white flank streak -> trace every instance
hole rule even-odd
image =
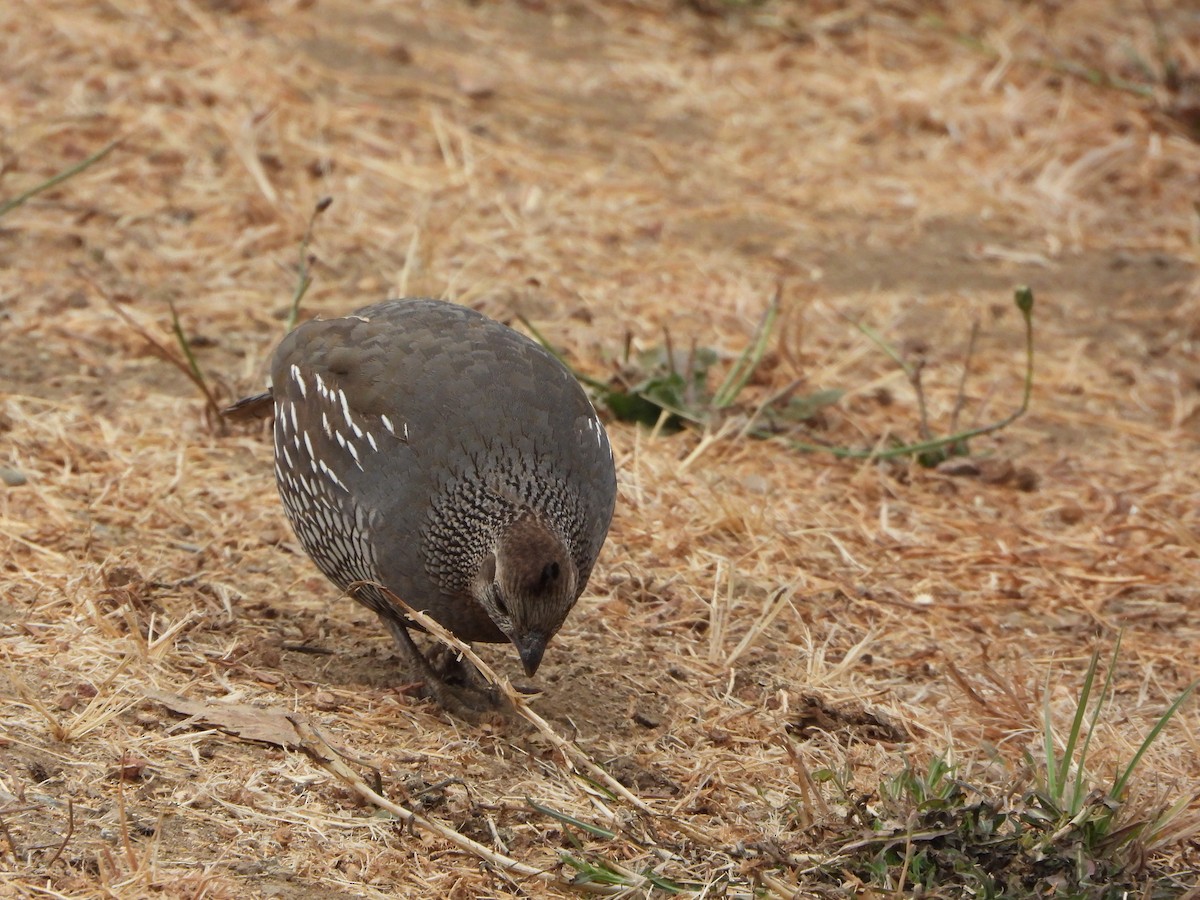
[[[355,434],[360,440],[364,438],[364,433],[361,429],[355,422],[352,421],[349,423],[351,428]]]
[[[333,482],[344,490],[349,492],[349,490],[344,483],[343,484],[335,472],[322,460],[319,463],[320,470],[324,474]]]
[[[353,457],[356,464],[360,469],[360,471],[365,471],[362,465],[357,451],[353,443],[347,442],[346,447]]]
[[[303,441],[308,453],[311,465],[315,472],[316,467],[315,454],[308,434],[306,431],[303,436]]]
[[[280,447],[288,468],[289,470],[295,467],[287,447],[285,444],[281,444]]]
[[[404,441],[408,443],[409,437],[409,431],[408,426],[406,421],[403,425]]]
[[[352,420],[347,397],[344,391],[338,390],[337,392],[341,405],[344,417],[348,425],[354,428],[354,422]]]
[[[327,415],[323,410],[322,415],[322,425],[324,433],[328,437],[333,437],[333,432]]]
[[[299,432],[297,417],[296,404],[289,401],[288,407],[289,415],[292,425],[293,431]]]
[[[396,426],[392,424],[392,420],[385,416],[380,416],[379,418],[382,423],[383,421],[383,427],[387,429],[389,434],[395,437],[396,435]]]
[[[307,389],[301,371],[297,365],[293,364],[290,368],[290,372],[300,391],[302,398],[307,398]]]
[[[319,372],[314,374],[315,381],[319,392],[324,396],[328,396],[328,390]]]
[[[373,451],[378,452],[378,447],[372,433],[366,432],[365,436]]]
[[[334,435],[337,441],[342,448],[345,449],[347,448],[347,443],[345,437],[339,432],[335,432]]]

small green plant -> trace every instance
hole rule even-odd
[[[968,441],[1006,428],[1027,412],[1032,395],[1034,363],[1033,320],[1034,296],[1031,288],[1022,285],[1014,291],[1014,303],[1022,317],[1025,335],[1025,353],[1026,361],[1021,402],[1011,414],[989,424],[962,430],[957,429],[957,418],[961,408],[966,375],[966,365],[959,389],[959,398],[952,416],[951,433],[934,438],[929,427],[921,380],[921,367],[910,364],[889,344],[867,326],[859,324],[858,328],[900,366],[914,388],[918,400],[920,441],[913,443],[901,444],[885,448],[863,449],[829,447],[788,439],[788,446],[807,451],[825,451],[839,457],[869,459],[886,459],[913,455],[923,466],[932,467],[952,456],[968,453]],[[975,339],[974,328],[966,357],[969,362]]]
[[[607,389],[603,395],[605,403],[620,420],[675,431],[684,427],[684,422],[698,417],[698,410],[712,402],[706,387],[711,366],[717,361],[717,353],[710,348],[693,346],[681,366],[668,337],[662,346],[638,355],[637,362],[629,366],[628,347],[625,368],[634,373],[637,380],[618,389]]]
[[[893,802],[907,802],[920,808],[932,804],[943,802],[954,793],[958,787],[952,777],[955,766],[943,755],[932,758],[924,770],[917,769],[907,757],[903,769],[882,785],[883,796]]]
[[[685,354],[675,349],[669,332],[665,332],[663,344],[635,356],[631,352],[631,338],[627,338],[621,365],[610,381],[603,381],[575,372],[577,378],[591,389],[602,403],[620,420],[676,432],[688,425],[702,427],[717,424],[734,406],[764,357],[780,308],[780,292],[777,288],[758,322],[751,340],[734,361],[715,391],[708,387],[710,375],[720,356],[714,349],[693,345]],[[810,419],[824,406],[834,403],[843,395],[840,391],[824,391],[809,398],[790,398],[790,390],[784,402],[792,401],[785,414],[795,422]],[[522,323],[544,347],[562,360],[561,355],[528,320],[521,318]]]
[[[1148,850],[1195,837],[1195,823],[1182,823],[1183,814],[1196,797],[1189,794],[1167,808],[1144,816],[1127,806],[1128,788],[1146,753],[1197,685],[1187,687],[1155,722],[1128,763],[1121,767],[1105,787],[1089,769],[1089,748],[1110,696],[1120,645],[1118,638],[1101,684],[1099,676],[1100,650],[1094,652],[1082,683],[1071,724],[1064,735],[1056,730],[1047,699],[1042,721],[1042,760],[1026,753],[1024,769],[1002,784],[972,784],[959,776],[959,766],[943,755],[920,767],[906,758],[903,769],[881,784],[874,802],[853,802],[852,819],[868,833],[839,845],[836,856],[820,868],[831,877],[849,871],[870,885],[899,894],[920,889],[926,897],[1006,897],[1053,896],[1105,898],[1176,896],[1176,884],[1170,877],[1153,880],[1144,870]]]
[[[757,324],[751,340],[740,353],[715,391],[707,388],[710,372],[719,358],[713,349],[695,346],[681,359],[667,334],[662,345],[631,360],[627,341],[623,366],[609,382],[575,374],[618,419],[675,431],[686,426],[711,428],[726,420],[738,404],[745,388],[764,357],[779,312],[780,292],[778,288]],[[806,396],[795,396],[795,383],[752,407],[738,433],[765,440],[778,440],[791,448],[806,452],[822,452],[845,458],[882,459],[911,456],[929,468],[954,455],[966,455],[970,440],[1005,428],[1028,411],[1032,393],[1034,352],[1032,315],[1034,300],[1032,289],[1022,286],[1015,291],[1014,301],[1024,323],[1026,363],[1021,403],[1012,413],[992,423],[969,429],[958,429],[957,420],[962,408],[967,367],[959,386],[959,398],[951,418],[950,433],[937,437],[930,430],[921,380],[921,367],[908,362],[885,340],[865,324],[854,325],[901,367],[916,392],[919,412],[919,441],[883,447],[854,448],[803,441],[792,436],[798,427],[813,420],[821,410],[837,402],[844,392],[825,389]],[[544,347],[559,355],[537,330],[525,319],[523,323]],[[977,332],[973,328],[967,355],[969,361]]]
[[[1066,830],[1071,830],[1089,851],[1102,847],[1112,850],[1146,834],[1161,830],[1170,820],[1157,819],[1153,822],[1127,823],[1121,828],[1116,827],[1129,782],[1147,752],[1182,705],[1194,691],[1196,683],[1188,686],[1156,721],[1127,765],[1116,774],[1107,790],[1099,789],[1088,769],[1088,752],[1102,712],[1112,693],[1112,681],[1119,655],[1121,639],[1118,635],[1098,697],[1093,698],[1100,656],[1098,649],[1092,654],[1069,730],[1060,752],[1051,716],[1048,685],[1044,693],[1043,722],[1044,764],[1039,766],[1028,753],[1025,760],[1032,771],[1038,773],[1036,789],[1029,795],[1035,806],[1058,825],[1054,837]]]

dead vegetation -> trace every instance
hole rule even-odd
[[[1194,90],[1200,71],[1200,25],[1186,2],[1011,4],[636,2],[426,4],[205,2],[15,3],[0,7],[0,199],[0,292],[0,894],[25,897],[647,896],[930,895],[1193,896],[1200,873],[1198,713],[1188,698],[1139,757],[1142,743],[1200,674],[1197,575],[1200,278]],[[335,313],[397,293],[446,296],[542,333],[586,377],[637,384],[628,362],[704,376],[670,384],[722,413],[680,432],[613,421],[621,490],[616,520],[589,593],[549,652],[526,716],[469,726],[416,699],[382,631],[362,609],[336,598],[292,540],[275,497],[264,433],[237,423],[221,434],[208,410],[260,385],[265,357],[286,326],[302,276],[312,276],[301,314]],[[1010,297],[1020,283],[1037,291],[1035,377],[1030,411],[941,467],[807,455],[742,428],[775,397],[812,401],[786,418],[831,447],[883,447],[921,439],[924,423],[972,428],[1001,419],[1022,400],[1025,329]],[[778,317],[750,375],[737,367],[779,285]],[[503,647],[477,650],[502,679],[518,671]],[[920,369],[919,383],[880,351],[869,332]],[[334,197],[308,236],[313,209]]]

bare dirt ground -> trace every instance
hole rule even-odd
[[[1003,784],[1042,757],[1044,716],[1067,732],[1090,655],[1124,635],[1111,693],[1090,743],[1088,769],[1103,788],[1175,697],[1200,676],[1200,344],[1200,146],[1196,143],[1200,18],[1187,2],[956,3],[439,3],[110,0],[104,3],[11,1],[0,8],[0,198],[11,198],[119,138],[103,161],[0,218],[0,895],[27,897],[504,897],[573,895],[563,854],[673,879],[708,897],[880,891],[848,863],[821,869],[859,836],[889,776],[949,753],[975,783]],[[512,323],[525,316],[586,374],[607,379],[632,347],[708,345],[719,352],[716,379],[740,351],[778,284],[784,315],[746,397],[749,407],[786,386],[846,392],[811,427],[817,439],[859,448],[917,436],[917,401],[903,373],[851,323],[861,321],[924,365],[925,393],[935,427],[950,420],[972,322],[981,326],[966,385],[965,425],[998,419],[1020,403],[1024,336],[1011,291],[1024,282],[1035,288],[1036,381],[1030,414],[970,446],[984,476],[810,455],[727,431],[664,433],[610,420],[621,480],[616,520],[589,591],[548,653],[531,707],[629,792],[621,796],[524,719],[465,724],[418,698],[383,629],[329,587],[293,541],[275,495],[266,433],[247,426],[216,427],[194,385],[152,352],[139,327],[171,348],[171,302],[220,401],[256,390],[289,306],[301,238],[315,202],[335,198],[316,226],[306,315],[337,314],[394,294],[445,296]],[[1167,897],[1200,878],[1200,713],[1192,699],[1143,758],[1125,798],[1128,818],[1181,800],[1179,820],[1140,848],[1134,883]],[[299,743],[231,734],[235,703],[309,722],[385,795],[543,875],[512,870],[380,810]],[[510,647],[480,650],[507,677],[519,673]],[[152,697],[207,703],[212,715],[189,718]],[[534,803],[617,833],[609,838],[565,823]]]

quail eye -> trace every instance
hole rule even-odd
[[[561,570],[558,561],[552,561],[543,567],[540,578],[541,587],[546,587],[559,578]]]

